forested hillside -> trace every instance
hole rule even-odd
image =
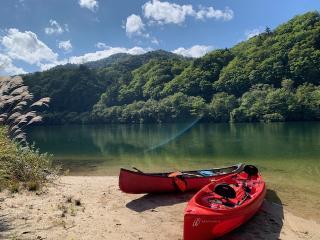
[[[36,97],[48,96],[52,98],[50,109],[45,116],[45,123],[57,124],[64,123],[119,123],[164,122],[180,121],[189,118],[197,118],[207,121],[225,122],[230,121],[275,121],[320,120],[320,16],[318,12],[310,12],[295,18],[273,30],[267,28],[265,32],[239,44],[230,49],[221,49],[215,50],[198,59],[185,58],[171,53],[159,50],[136,56],[125,54],[118,54],[102,60],[78,66],[74,65],[59,66],[47,71],[25,75],[24,80]]]

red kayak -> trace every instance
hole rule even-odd
[[[243,172],[227,176],[206,186],[197,193],[189,202],[185,210],[184,219],[184,240],[210,240],[222,236],[240,226],[252,217],[258,211],[262,204],[266,193],[265,183],[255,167],[251,165],[246,165]]]
[[[226,176],[241,172],[243,168],[243,164],[238,164],[231,166],[227,167],[193,171],[188,171],[165,173],[145,173],[135,168],[133,168],[137,171],[133,171],[125,169],[121,169],[119,177],[119,186],[122,191],[126,193],[133,193],[137,194],[142,193],[154,193],[175,192],[196,191],[200,189],[214,180],[217,180]]]

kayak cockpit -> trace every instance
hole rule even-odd
[[[243,172],[243,173],[238,174],[233,177],[229,178],[224,182],[216,185],[210,185],[195,198],[195,202],[199,205],[205,208],[208,208],[212,210],[226,210],[232,208],[236,208],[241,206],[252,199],[259,190],[261,182],[258,175],[249,177],[247,173]]]
[[[153,176],[167,177],[171,177],[171,175],[176,174],[182,175],[187,178],[198,177],[213,177],[222,175],[226,175],[232,173],[237,172],[242,169],[243,165],[244,164],[238,164],[232,166],[221,168],[216,168],[200,170],[190,171],[181,171],[166,173],[148,173],[148,175]]]

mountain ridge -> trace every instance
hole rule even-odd
[[[50,123],[78,122],[86,123],[103,122],[107,123],[114,122],[163,122],[180,121],[187,118],[201,117],[203,121],[274,121],[319,120],[319,114],[320,53],[320,17],[318,12],[309,12],[298,16],[272,30],[268,29],[259,35],[242,42],[229,49],[216,49],[199,58],[193,59],[162,50],[153,51],[140,55],[121,54],[97,61],[70,68],[57,68],[24,76],[25,82],[37,97],[48,96],[52,99],[50,112],[46,113],[45,122]]]

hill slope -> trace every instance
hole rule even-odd
[[[136,56],[125,54],[118,54],[102,60],[78,66],[55,68],[45,72],[26,75],[24,79],[36,96],[50,96],[52,100],[50,111],[45,118],[47,123],[85,122],[164,122],[184,120],[188,118],[201,118],[206,121],[280,121],[303,120],[320,120],[320,16],[318,12],[311,12],[296,17],[272,31],[268,29],[263,33],[239,44],[230,49],[218,50],[213,51],[199,59],[187,59],[174,54],[159,50]]]

